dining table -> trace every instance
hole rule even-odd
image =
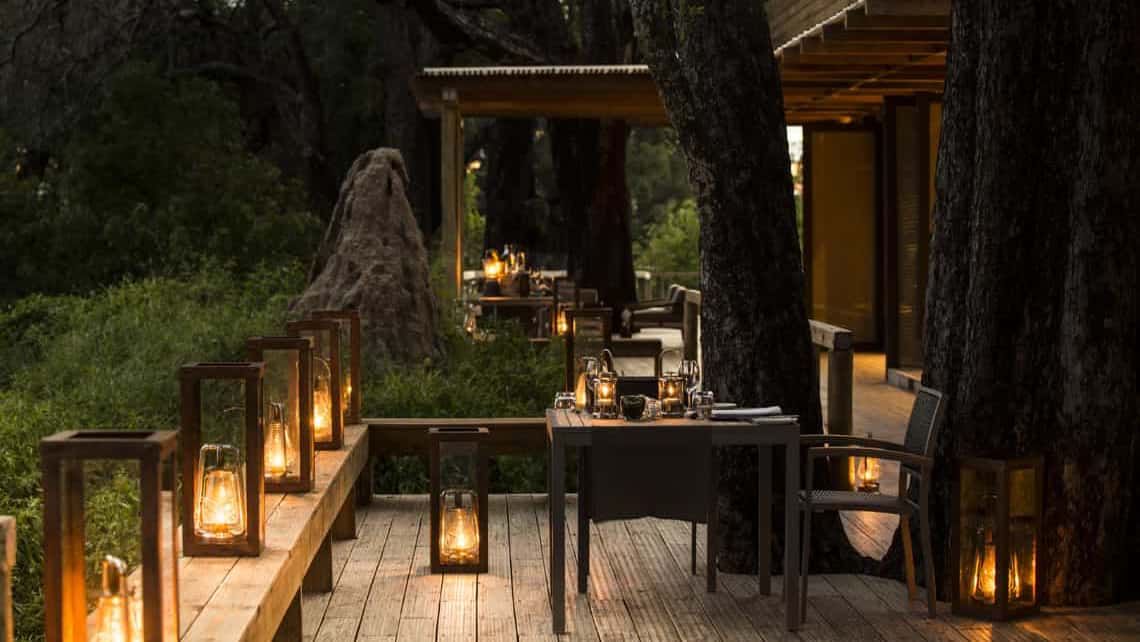
[[[545,416],[549,450],[549,499],[550,583],[553,632],[565,633],[566,459],[572,448],[579,454],[578,541],[578,592],[587,592],[591,519],[629,519],[641,517],[660,517],[707,523],[709,542],[717,542],[716,495],[720,474],[719,447],[757,447],[759,455],[758,478],[758,578],[760,595],[771,595],[771,560],[773,449],[782,447],[785,459],[784,530],[783,591],[787,630],[799,629],[799,528],[797,492],[800,476],[800,431],[796,416],[720,419],[675,417],[640,420],[601,418],[573,409],[548,409]],[[706,547],[706,589],[716,591],[716,544]]]

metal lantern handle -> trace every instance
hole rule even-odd
[[[604,348],[601,353],[598,361],[607,367],[605,371],[611,372],[616,374],[616,367],[614,363],[614,358],[613,354],[609,348]]]
[[[657,369],[660,373],[665,374],[664,365],[664,359],[665,355],[671,353],[676,354],[679,358],[679,363],[684,361],[682,351],[678,348],[668,348],[662,350],[657,356]],[[677,371],[680,374],[680,364]]]

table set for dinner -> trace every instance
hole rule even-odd
[[[696,570],[696,523],[707,523],[706,586],[709,592],[716,591],[717,521],[717,486],[720,475],[720,447],[757,447],[759,455],[758,557],[759,593],[771,594],[772,449],[783,446],[785,488],[798,489],[800,470],[798,417],[783,414],[779,408],[739,408],[731,403],[717,403],[712,392],[700,389],[697,362],[682,359],[675,370],[663,371],[657,379],[656,395],[645,394],[644,377],[620,377],[612,367],[612,358],[581,358],[574,390],[559,393],[545,416],[549,449],[550,579],[553,628],[557,634],[565,631],[565,557],[566,463],[571,448],[578,453],[578,593],[586,593],[589,580],[590,522],[647,517],[688,521],[692,524],[693,574]],[[784,519],[783,591],[788,630],[798,629],[799,519]],[[796,492],[784,493],[785,515],[798,515]]]

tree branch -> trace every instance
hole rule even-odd
[[[502,31],[490,25],[478,15],[473,15],[456,8],[443,0],[422,0],[415,3],[415,9],[423,20],[432,30],[441,35],[449,35],[450,39],[466,41],[470,47],[491,58],[496,59],[534,64],[549,64],[551,61],[538,45],[514,34]],[[387,0],[378,0],[383,4]]]

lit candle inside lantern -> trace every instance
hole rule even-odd
[[[996,587],[997,583],[996,560],[996,547],[992,540],[992,532],[987,531],[985,535],[985,545],[978,547],[975,553],[971,595],[974,600],[990,605],[996,603]],[[1008,599],[1012,600],[1020,598],[1021,592],[1020,571],[1018,557],[1015,551],[1011,556],[1008,572]]]
[[[242,486],[242,474],[238,462],[239,453],[235,447],[206,444],[202,447],[199,464],[201,475],[195,529],[198,536],[210,539],[228,539],[245,534],[245,510]],[[205,461],[211,457],[217,459],[211,466]]]
[[[603,372],[598,374],[595,379],[594,396],[595,394],[594,405],[595,409],[600,417],[611,417],[616,416],[617,409],[616,398],[617,375],[611,372]]]
[[[96,626],[94,638],[96,642],[134,642],[142,640],[141,623],[141,604],[134,604],[139,601],[133,598],[127,588],[127,566],[121,559],[108,555],[101,561],[102,577],[102,592],[96,603]]]
[[[556,327],[557,334],[564,335],[568,332],[569,328],[565,310],[560,310],[558,314]]]
[[[330,441],[332,437],[332,409],[331,386],[331,370],[327,362],[321,358],[314,358],[314,364],[317,373],[314,381],[313,398],[313,423],[314,439],[319,442]]]
[[[348,411],[351,397],[352,385],[351,374],[346,374],[344,381],[344,388],[342,392],[342,413],[347,413]]]
[[[483,261],[483,265],[484,277],[489,280],[496,280],[502,276],[504,271],[504,264],[495,250],[489,250]]]
[[[295,459],[294,446],[290,437],[283,403],[270,401],[265,442],[265,478],[280,478],[288,475]]]
[[[460,563],[471,563],[477,560],[479,547],[478,520],[476,515],[471,506],[447,508],[444,515],[444,525],[441,535],[441,557],[445,563],[451,564]]]
[[[684,380],[681,375],[673,373],[674,374],[664,374],[659,378],[658,395],[660,401],[662,413],[669,416],[678,416],[683,414],[684,409],[682,399],[682,393],[684,389]]]

